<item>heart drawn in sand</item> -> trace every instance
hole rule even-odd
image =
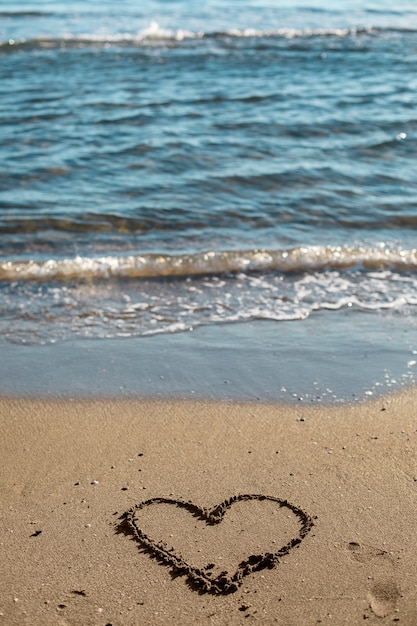
[[[290,550],[298,546],[314,525],[311,517],[300,508],[283,499],[264,495],[245,495],[234,496],[210,509],[204,509],[192,503],[163,497],[150,499],[134,506],[123,516],[135,538],[146,552],[163,564],[167,565],[175,575],[186,575],[189,586],[202,592],[210,592],[216,594],[225,594],[235,592],[243,582],[243,577],[266,568],[272,569],[277,565],[282,557],[288,554]],[[168,546],[167,541],[175,535],[166,533],[166,528],[170,528],[170,524],[175,525],[174,514],[180,509],[185,522],[198,520],[204,523],[204,528],[219,525],[230,512],[231,508],[238,503],[246,503],[251,501],[265,502],[269,505],[268,513],[277,514],[280,510],[287,515],[278,517],[278,523],[288,522],[292,524],[289,535],[287,530],[286,542],[280,546],[281,540],[272,550],[267,550],[258,554],[248,554],[239,562],[235,571],[219,571],[219,564],[211,563],[199,566],[187,561],[182,555],[180,550]],[[239,527],[239,522],[233,526],[234,545],[238,545],[240,536],[247,538],[248,534],[254,535],[251,539],[258,542],[263,540],[262,520],[259,515],[249,530]],[[152,516],[162,521],[165,530],[161,531],[157,523],[146,524],[145,514],[152,508]],[[187,544],[192,542],[192,529],[184,531]],[[241,519],[246,520],[245,507],[240,504]],[[271,545],[276,543],[274,538]]]

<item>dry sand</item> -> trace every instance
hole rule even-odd
[[[417,391],[413,390],[362,404],[340,407],[136,400],[97,400],[93,401],[0,399],[1,457],[1,527],[0,624],[60,625],[247,624],[251,623],[292,625],[313,624],[417,624],[417,461]]]

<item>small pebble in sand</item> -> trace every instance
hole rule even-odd
[[[92,482],[91,480],[91,485],[95,485],[99,484],[99,481],[95,480],[93,480]]]

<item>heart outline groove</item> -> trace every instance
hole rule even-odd
[[[134,537],[145,551],[162,564],[168,566],[175,575],[185,575],[190,587],[203,593],[208,592],[219,595],[232,593],[237,591],[246,576],[250,574],[267,568],[272,569],[277,565],[282,557],[288,555],[292,549],[298,547],[314,525],[313,518],[300,508],[286,500],[271,496],[255,494],[242,494],[233,496],[210,509],[202,508],[193,503],[164,497],[155,497],[135,505],[122,516]],[[300,522],[300,528],[298,534],[275,552],[266,552],[258,555],[252,554],[240,562],[234,574],[230,575],[225,570],[215,577],[210,575],[210,570],[214,564],[209,564],[202,568],[198,568],[188,564],[183,558],[163,543],[159,543],[148,537],[138,524],[135,516],[137,512],[145,507],[157,504],[167,504],[176,506],[184,509],[197,518],[209,525],[215,525],[221,523],[227,511],[234,503],[247,500],[270,501],[275,502],[281,508],[288,508]]]

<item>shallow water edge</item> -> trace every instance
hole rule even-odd
[[[417,342],[413,318],[362,312],[320,312],[301,322],[275,322],[263,321],[202,327],[192,332],[127,339],[77,340],[42,346],[2,345],[0,365],[0,395],[40,397],[92,398],[103,397],[194,398],[221,400],[339,403],[351,402],[386,393],[403,386],[415,384],[417,368]]]

